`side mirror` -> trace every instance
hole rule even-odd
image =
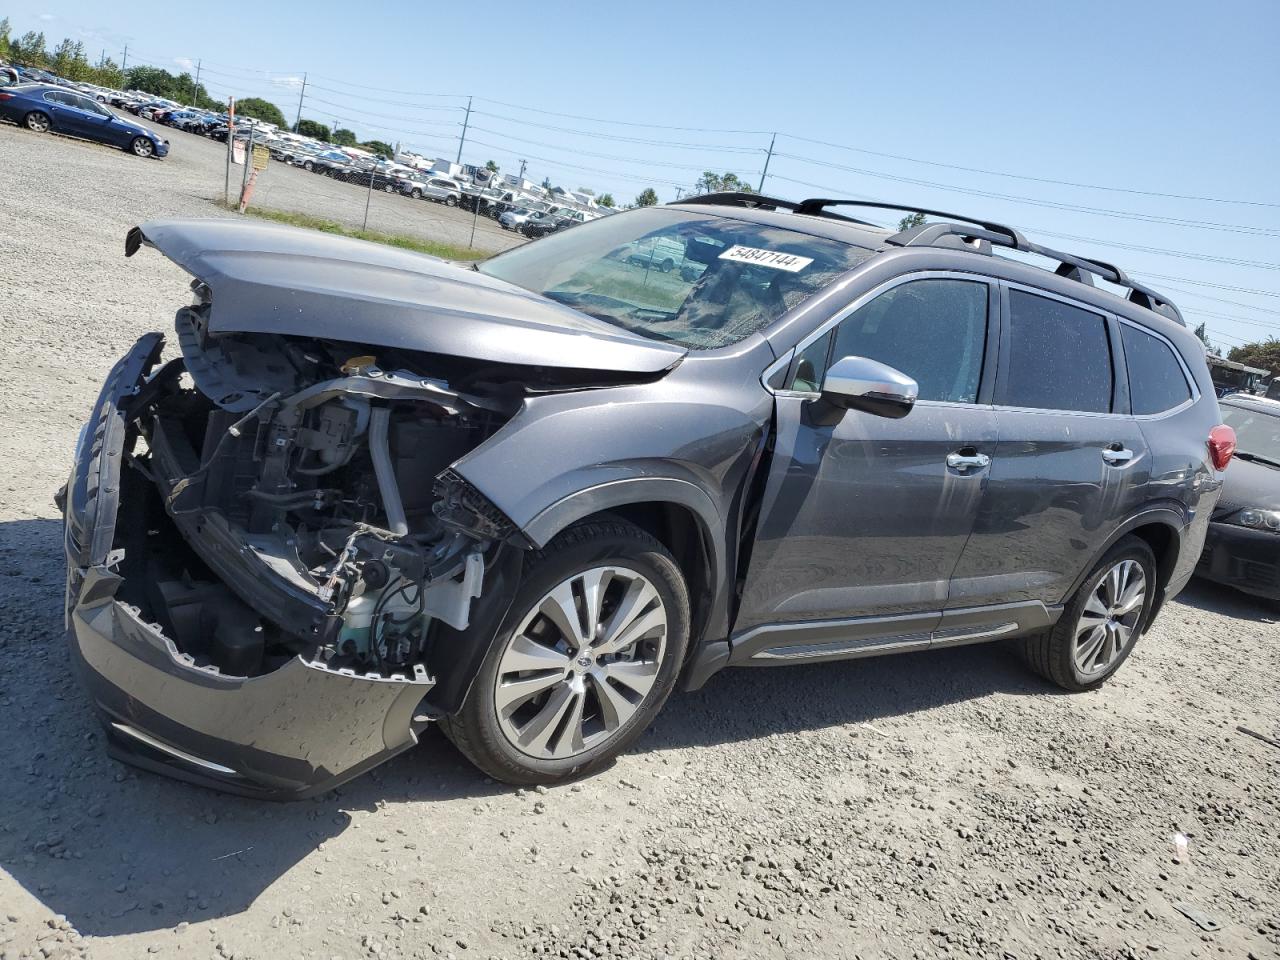
[[[895,419],[904,417],[911,411],[918,396],[918,385],[915,380],[898,370],[878,361],[858,356],[846,356],[836,361],[828,368],[822,384],[821,398],[827,405],[845,410],[854,409],[878,416]]]

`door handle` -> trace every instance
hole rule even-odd
[[[946,463],[949,468],[962,471],[972,468],[982,469],[990,466],[991,458],[987,455],[982,453],[966,454],[958,452],[947,454]]]
[[[1102,455],[1104,461],[1110,465],[1118,465],[1126,463],[1130,461],[1134,458],[1134,454],[1131,450],[1118,446],[1103,448]]]

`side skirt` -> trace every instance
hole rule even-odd
[[[731,639],[727,666],[759,666],[804,662],[821,662],[979,643],[1035,633],[1053,626],[1063,610],[1060,606],[1049,607],[1038,601],[1023,602],[907,615],[774,624],[757,627]]]

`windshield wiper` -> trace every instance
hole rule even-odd
[[[1247,451],[1237,451],[1234,454],[1235,457],[1249,462],[1255,462],[1275,467],[1280,468],[1280,461]]]

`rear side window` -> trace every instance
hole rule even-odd
[[[897,285],[856,310],[837,326],[831,360],[852,356],[868,357],[893,367],[917,380],[920,400],[976,403],[986,345],[988,285],[973,281],[937,278],[917,280]],[[825,349],[827,336],[802,352],[793,374],[792,390],[818,390],[825,368]]]
[[[1121,324],[1121,333],[1127,369],[1132,413],[1136,415],[1156,414],[1174,408],[1192,397],[1182,368],[1169,345],[1155,337],[1127,324]]]
[[[1090,412],[1108,412],[1111,408],[1113,385],[1112,362],[1105,317],[1058,301],[1017,290],[1009,290],[1009,348],[1007,358],[1003,361],[996,402],[1004,406]]]

